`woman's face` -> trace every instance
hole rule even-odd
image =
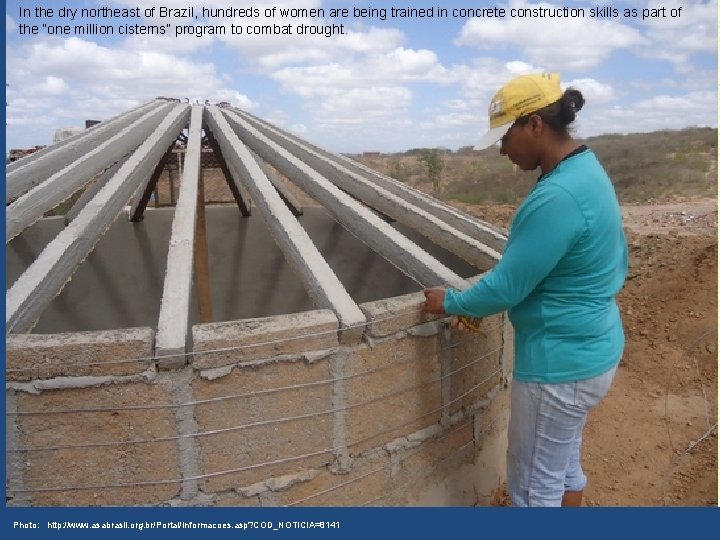
[[[501,140],[500,153],[507,156],[511,161],[523,170],[528,171],[536,169],[540,164],[539,140],[537,130],[538,126],[537,121],[541,119],[536,116],[531,116],[526,123],[517,123],[513,124]]]

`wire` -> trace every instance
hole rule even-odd
[[[285,343],[291,341],[299,340],[327,335],[336,334],[341,331],[363,328],[373,324],[386,322],[406,317],[406,314],[398,314],[390,317],[374,319],[366,322],[331,330],[287,337],[280,339],[221,348],[172,354],[150,356],[127,359],[80,363],[67,363],[60,366],[34,366],[18,368],[7,368],[5,373],[18,373],[48,369],[73,368],[88,367],[134,363],[153,363],[159,360],[163,360],[172,358],[189,357],[242,350]],[[440,317],[421,322],[408,328],[398,331],[403,331],[432,322],[445,320],[449,317]],[[494,326],[491,330],[501,327],[506,323],[502,322]],[[237,366],[252,365],[254,363],[244,363]]]
[[[184,439],[209,436],[291,421],[295,421],[333,414],[364,406],[397,396],[410,391],[441,382],[476,364],[481,360],[502,349],[498,348],[478,358],[456,370],[446,374],[437,379],[401,389],[389,394],[377,397],[364,402],[335,409],[330,409],[311,413],[268,420],[263,420],[231,427],[201,432],[148,439],[142,439],[127,441],[110,441],[104,442],[61,445],[49,447],[44,447],[13,449],[7,449],[5,453],[25,453],[45,451],[55,451],[69,449],[94,448],[175,441]]]
[[[18,489],[6,488],[6,493],[40,493],[91,490],[96,489],[115,489],[141,487],[172,484],[199,480],[232,474],[276,464],[285,463],[333,452],[338,452],[372,439],[388,432],[394,431],[408,425],[411,425],[421,418],[441,411],[453,404],[463,399],[479,388],[503,370],[499,368],[484,379],[462,394],[439,407],[402,424],[393,426],[384,430],[365,437],[339,448],[332,447],[317,451],[287,458],[283,458],[236,468],[178,479],[166,480],[150,480],[137,482],[84,486],[52,487]]]
[[[74,409],[6,412],[6,416],[12,416],[16,417],[58,414],[70,414],[108,412],[173,409],[219,402],[235,399],[239,399],[298,389],[324,385],[351,379],[394,368],[400,365],[416,363],[408,360],[408,362],[396,363],[354,374],[335,378],[256,391],[182,403],[143,405],[133,405],[122,407],[103,407]],[[456,342],[447,347],[439,349],[442,351],[459,346],[463,342]],[[256,363],[242,363],[236,365],[239,367],[254,366]],[[503,350],[501,345],[487,353],[491,354]]]

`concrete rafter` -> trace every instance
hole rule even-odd
[[[447,204],[405,184],[391,177],[382,174],[346,156],[329,152],[273,125],[249,113],[233,108],[232,110],[240,115],[254,126],[267,129],[279,134],[284,138],[297,144],[310,149],[330,162],[362,176],[379,187],[390,192],[426,212],[439,218],[459,231],[479,240],[497,252],[502,251],[507,239],[505,233],[489,224],[473,219]]]
[[[416,230],[436,243],[454,253],[470,263],[482,268],[490,267],[500,259],[500,253],[472,236],[453,227],[432,213],[409,201],[406,193],[395,193],[379,182],[370,179],[346,163],[332,158],[328,153],[314,149],[308,144],[286,135],[272,126],[255,122],[240,113],[236,113],[254,125],[265,135],[311,166],[343,190],[380,212]]]
[[[37,258],[11,287],[6,296],[6,333],[18,333],[28,331],[34,324],[46,306],[62,289],[76,268],[92,249],[99,238],[121,211],[124,206],[153,168],[167,148],[187,122],[190,109],[188,105],[175,105],[157,127],[102,189],[93,200],[88,203],[73,221],[50,242]]]
[[[6,243],[40,218],[47,212],[72,195],[106,167],[108,163],[117,160],[140,145],[153,131],[161,119],[168,114],[173,105],[166,103],[149,111],[120,131],[54,174],[19,198],[8,207],[6,213]]]
[[[232,111],[224,110],[224,114],[240,137],[253,151],[299,185],[302,189],[319,202],[349,231],[414,280],[424,286],[448,285],[459,288],[464,288],[468,285],[466,281],[393,228],[367,208],[357,202],[309,165],[293,155],[281,145],[273,141]]]
[[[207,118],[208,127],[219,145],[223,155],[230,165],[238,171],[274,238],[278,246],[300,276],[310,297],[318,307],[332,309],[338,316],[342,327],[354,327],[365,322],[365,316],[346,290],[303,228],[297,221],[280,197],[273,185],[248,149],[232,130],[219,108],[209,107]]]
[[[193,104],[191,114],[181,187],[172,227],[156,340],[156,352],[159,356],[168,355],[176,355],[184,353],[187,340],[190,303],[197,208],[197,197],[200,172],[201,143],[203,107]],[[174,366],[185,363],[184,356],[170,358],[166,361],[161,359],[160,363]]]
[[[63,141],[56,143],[6,166],[6,204],[11,202],[58,171],[69,165],[131,124],[147,112],[159,108],[168,102],[161,100],[155,100],[92,127]]]
[[[44,213],[94,179],[65,219],[68,226],[49,244],[6,293],[6,332],[27,332],[130,199],[140,200],[131,216],[138,218],[179,135],[190,121],[180,191],[173,221],[155,346],[158,355],[178,355],[182,364],[189,331],[193,255],[197,240],[197,220],[204,198],[200,198],[202,143],[210,144],[238,200],[241,188],[251,198],[288,263],[300,278],[315,307],[333,310],[340,322],[340,328],[361,328],[367,319],[296,218],[303,210],[284,184],[292,181],[324,207],[345,229],[421,286],[445,285],[464,289],[469,283],[384,221],[383,214],[413,228],[436,243],[484,270],[496,262],[505,239],[501,232],[483,224],[420,192],[368,169],[343,156],[329,153],[240,110],[187,104],[158,99],[115,118],[43,153],[11,168],[15,193],[32,186],[6,209],[7,240],[23,231]],[[244,216],[250,213],[241,197],[238,203]],[[165,367],[176,367],[171,359]]]

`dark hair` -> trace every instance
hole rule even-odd
[[[530,116],[536,114],[540,116],[545,124],[546,124],[554,131],[559,134],[569,135],[569,126],[575,119],[576,115],[583,107],[585,100],[580,91],[573,88],[567,88],[559,100],[539,110],[518,119],[516,122],[521,125],[527,123]]]

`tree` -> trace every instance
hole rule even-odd
[[[403,163],[398,158],[394,158],[389,161],[387,165],[389,171],[388,175],[402,182],[406,182],[409,174],[407,166]]]
[[[426,166],[428,173],[428,177],[432,184],[434,193],[439,193],[440,189],[440,180],[444,164],[442,160],[441,155],[438,149],[423,149],[418,159],[422,163]]]

